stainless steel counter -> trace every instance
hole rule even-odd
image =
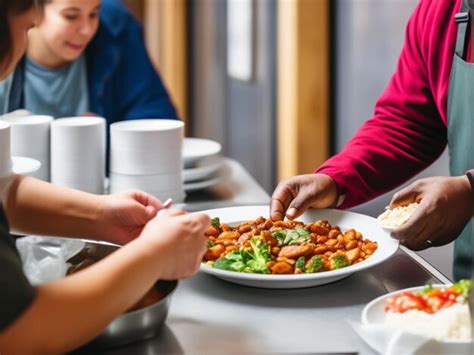
[[[120,355],[125,354],[210,354],[279,353],[347,353],[371,354],[375,353],[354,333],[347,321],[359,321],[362,309],[372,299],[387,292],[428,283],[449,283],[447,279],[415,254],[400,249],[390,260],[368,271],[355,274],[335,283],[306,289],[282,290],[259,289],[232,284],[202,273],[190,279],[181,282],[173,299],[166,325],[157,337],[124,347],[100,352],[100,354]],[[190,210],[216,208],[237,204],[268,204],[269,197],[237,162],[228,159],[231,175],[230,182],[205,193],[190,195],[187,201]]]

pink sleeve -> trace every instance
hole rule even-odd
[[[421,2],[416,9],[407,26],[405,43],[400,56],[395,74],[391,79],[387,88],[376,104],[374,116],[365,123],[340,153],[324,163],[316,172],[330,175],[335,181],[340,192],[347,194],[340,208],[348,208],[367,201],[398,186],[428,166],[438,158],[445,148],[447,141],[447,130],[434,101],[430,84],[429,68],[420,45],[421,36],[427,36],[426,32],[426,6]]]

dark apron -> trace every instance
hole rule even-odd
[[[457,14],[455,19],[458,24],[458,31],[454,56],[449,85],[447,118],[448,124],[448,141],[450,160],[450,173],[453,177],[462,175],[468,170],[474,168],[474,64],[468,63],[464,60],[466,52],[468,36],[468,7],[465,1],[463,0],[460,13]],[[471,278],[472,272],[472,248],[473,226],[472,218],[455,242],[454,255],[454,279]]]

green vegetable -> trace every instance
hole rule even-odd
[[[421,290],[420,294],[426,294],[433,290],[434,289],[432,285],[433,284],[430,284],[426,285],[422,291]]]
[[[305,258],[306,257],[302,256],[298,258],[295,265],[295,268],[299,269],[304,272],[305,270]]]
[[[273,237],[278,240],[279,244],[279,245],[283,245],[286,238],[286,231],[282,230],[276,230],[271,233],[272,237]]]
[[[266,264],[270,257],[269,248],[265,241],[258,237],[253,237],[250,242],[253,251],[249,251],[244,248],[240,248],[240,250],[235,250],[228,254],[216,260],[213,265],[214,268],[240,272],[257,273],[263,273],[265,274],[270,273]]]
[[[210,248],[214,246],[214,243],[210,240],[208,240],[207,243],[207,248]]]
[[[252,259],[248,260],[246,264],[250,270],[250,272],[259,273],[270,273],[267,267],[267,263],[270,257],[269,248],[265,241],[257,237],[253,237],[250,242],[250,244],[253,250],[253,253],[249,253],[252,257]]]
[[[280,245],[298,245],[302,244],[311,240],[310,232],[304,228],[297,228],[295,229],[278,230],[272,232],[272,236],[278,240]]]
[[[313,273],[321,271],[324,269],[324,265],[322,260],[317,254],[310,259],[310,263],[308,267],[306,269],[306,273]]]
[[[335,255],[337,256],[333,257],[331,261],[333,270],[334,269],[338,269],[346,267],[349,265],[349,262],[346,256],[342,255]]]
[[[216,260],[213,265],[214,268],[222,269],[232,271],[240,272],[244,271],[245,267],[246,267],[244,262],[242,261],[242,257],[239,251],[235,250],[230,253]]]
[[[472,280],[467,279],[463,279],[456,283],[451,286],[450,288],[454,290],[464,297],[469,297],[471,289],[472,289]]]
[[[220,221],[219,217],[214,217],[216,218],[212,218],[211,221],[211,225],[214,227],[219,228],[220,226]]]

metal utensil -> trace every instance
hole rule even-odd
[[[157,215],[160,216],[166,213],[169,208],[172,205],[173,201],[171,198],[168,198],[163,204],[163,208],[159,211]]]

